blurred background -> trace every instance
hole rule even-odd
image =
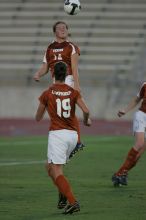
[[[116,114],[118,109],[125,106],[129,102],[132,97],[136,95],[141,84],[145,80],[146,60],[146,0],[81,0],[82,10],[78,15],[74,16],[68,15],[64,12],[63,5],[64,0],[0,0],[0,118],[26,118],[30,119],[34,117],[39,96],[43,90],[47,88],[51,81],[48,73],[39,83],[34,82],[32,78],[35,72],[42,63],[45,51],[48,45],[54,38],[52,31],[52,26],[56,21],[61,20],[67,22],[71,35],[70,40],[79,45],[81,51],[81,55],[79,61],[79,74],[82,93],[91,111],[92,118],[98,119],[117,120]],[[124,119],[130,120],[132,116],[131,112]],[[80,112],[78,114],[80,118]]]

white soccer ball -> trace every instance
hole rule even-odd
[[[79,0],[65,0],[64,3],[64,10],[67,14],[71,15],[75,15],[79,13],[81,9],[81,5]]]

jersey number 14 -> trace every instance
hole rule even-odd
[[[54,60],[63,60],[62,57],[62,55],[60,54],[54,54]]]

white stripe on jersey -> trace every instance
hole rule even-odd
[[[43,58],[43,63],[47,63],[46,55],[46,51]]]
[[[43,58],[43,63],[47,63],[46,54],[47,51],[46,51]],[[56,41],[54,40],[53,39],[52,43],[49,44],[49,46]]]
[[[69,43],[72,47],[72,54],[71,55],[75,54],[76,52],[75,48],[73,44]]]

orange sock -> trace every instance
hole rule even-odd
[[[66,178],[62,175],[61,175],[57,177],[56,180],[56,185],[61,193],[66,197],[70,204],[74,204],[76,200],[72,192],[71,187]]]
[[[129,170],[133,168],[135,166],[136,166],[137,163],[140,158],[140,155],[138,158],[137,156],[133,164],[133,166],[132,164]]]
[[[133,148],[131,148],[131,149],[128,153],[127,157],[124,163],[121,167],[116,174],[117,175],[123,174],[124,172],[128,172],[131,168],[135,166],[137,162],[137,157],[138,151],[137,151]]]

